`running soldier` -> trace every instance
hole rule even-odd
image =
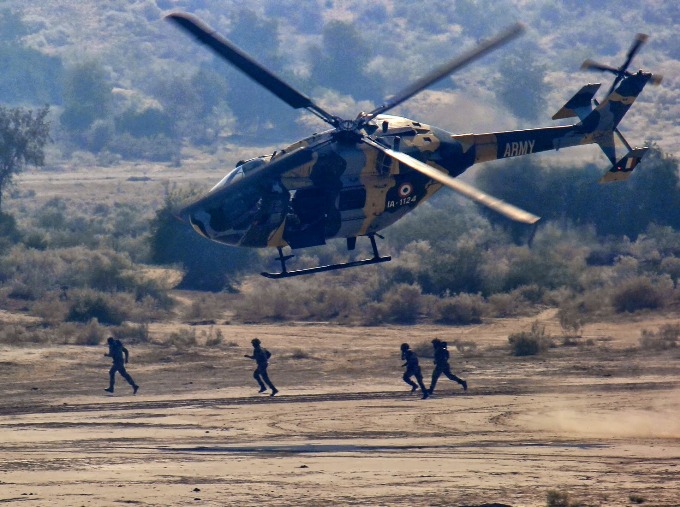
[[[405,362],[402,366],[407,368],[402,379],[412,387],[411,392],[413,393],[420,386],[422,393],[422,399],[426,399],[429,395],[428,391],[423,382],[423,378],[416,353],[410,349],[409,343],[403,343],[401,346],[401,357]],[[410,378],[414,375],[418,383],[419,384],[414,383]]]
[[[104,390],[112,394],[114,392],[115,376],[116,372],[119,372],[122,377],[133,387],[133,394],[136,394],[139,388],[132,378],[127,372],[125,366],[128,362],[129,358],[129,353],[120,340],[115,340],[112,336],[107,339],[109,350],[105,355],[105,357],[111,357],[113,361],[112,367],[109,372],[110,382],[109,387]]]
[[[438,379],[442,373],[451,380],[458,382],[463,387],[464,391],[467,391],[467,382],[458,377],[451,372],[449,362],[449,352],[447,348],[447,343],[436,338],[431,341],[434,348],[434,361],[435,367],[433,371],[429,394],[432,395]]]
[[[259,393],[262,393],[266,391],[268,385],[271,391],[270,397],[275,395],[279,392],[272,383],[267,374],[268,361],[271,356],[270,352],[261,347],[261,342],[258,338],[254,338],[251,342],[253,346],[253,355],[244,355],[244,357],[255,360],[257,365],[253,375],[260,387]]]

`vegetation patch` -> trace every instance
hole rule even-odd
[[[531,330],[511,334],[508,339],[513,356],[526,356],[535,355],[547,349],[552,346],[552,340],[550,335],[546,334],[545,326],[536,321],[532,325]]]

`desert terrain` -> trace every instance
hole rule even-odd
[[[136,505],[175,506],[198,505],[352,505],[545,506],[549,490],[567,494],[573,505],[621,506],[625,505],[680,506],[680,353],[639,350],[639,330],[677,321],[677,315],[586,325],[577,345],[563,346],[554,310],[547,310],[536,317],[510,320],[498,319],[468,327],[412,326],[353,327],[318,323],[274,325],[198,324],[195,329],[219,328],[224,338],[220,345],[176,346],[164,341],[178,323],[151,324],[149,344],[127,343],[131,356],[128,370],[141,387],[136,397],[120,377],[113,395],[104,392],[110,360],[104,357],[105,346],[1,346],[0,355],[0,504],[70,506]],[[451,346],[453,371],[469,381],[468,392],[442,377],[433,398],[422,400],[402,382],[399,345],[406,340],[417,350],[425,350],[433,337],[468,343],[462,352]],[[507,334],[528,328],[535,319],[544,324],[558,346],[533,357],[515,357],[509,354]],[[273,353],[269,373],[280,392],[276,397],[259,394],[252,373],[255,363],[243,357],[255,336]],[[426,380],[431,371],[431,359],[420,357]]]

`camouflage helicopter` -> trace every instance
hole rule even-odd
[[[599,145],[613,165],[600,182],[626,180],[649,147],[631,148],[616,127],[647,83],[659,84],[661,77],[641,70],[632,74],[627,68],[647,36],[638,33],[623,65],[617,68],[585,60],[583,68],[612,72],[617,77],[601,104],[593,98],[601,84],[586,84],[554,115],[553,119],[577,117],[580,121],[572,125],[478,134],[457,135],[411,119],[385,114],[390,110],[457,70],[518,36],[523,30],[522,25],[515,25],[476,46],[406,87],[370,112],[362,112],[354,119],[344,119],[330,113],[271,72],[193,15],[173,12],[167,18],[293,108],[307,110],[330,125],[331,129],[310,136],[274,153],[242,161],[205,195],[179,212],[200,235],[211,240],[241,247],[277,247],[281,272],[261,274],[270,278],[282,278],[390,261],[392,257],[379,255],[375,237],[379,232],[394,223],[445,186],[515,221],[535,225],[539,217],[487,194],[455,178],[476,163],[595,143]],[[293,255],[284,255],[283,248],[287,246],[293,250],[325,244],[330,238],[346,238],[348,250],[353,250],[359,236],[367,236],[371,243],[373,256],[366,259],[288,271],[286,263]],[[618,136],[629,151],[617,160],[614,135]]]

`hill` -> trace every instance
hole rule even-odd
[[[588,57],[619,66],[636,32],[650,33],[651,39],[633,64],[667,76],[662,87],[646,90],[622,128],[638,144],[651,139],[669,153],[680,153],[676,118],[680,112],[678,46],[680,15],[672,2],[646,2],[635,5],[623,1],[589,2],[568,2],[505,0],[498,2],[465,0],[428,2],[426,6],[384,0],[377,2],[343,1],[273,2],[254,0],[245,9],[240,2],[219,2],[155,0],[107,2],[84,1],[27,3],[11,0],[8,5],[17,11],[29,29],[23,43],[42,52],[62,57],[67,64],[93,58],[110,70],[112,83],[117,87],[150,95],[158,79],[186,75],[213,58],[161,18],[172,9],[193,12],[257,57],[300,84],[301,89],[335,111],[352,113],[400,88],[479,39],[518,19],[528,26],[525,37],[453,77],[435,90],[425,93],[396,111],[459,133],[541,125],[585,82],[610,78],[579,72],[580,63]],[[502,72],[521,82],[533,73],[539,90],[517,91],[511,99],[503,99],[500,83],[505,83]],[[270,102],[265,91],[253,95],[269,105],[275,118],[287,106]],[[371,82],[369,87],[340,86],[347,76]],[[239,85],[238,76],[220,63],[211,65]],[[332,64],[324,72],[317,64],[320,56]],[[522,118],[534,110],[537,118]],[[524,110],[515,109],[517,103],[524,104]],[[331,82],[323,77],[333,72]],[[298,133],[292,128],[289,140]],[[239,106],[232,101],[232,111]]]

